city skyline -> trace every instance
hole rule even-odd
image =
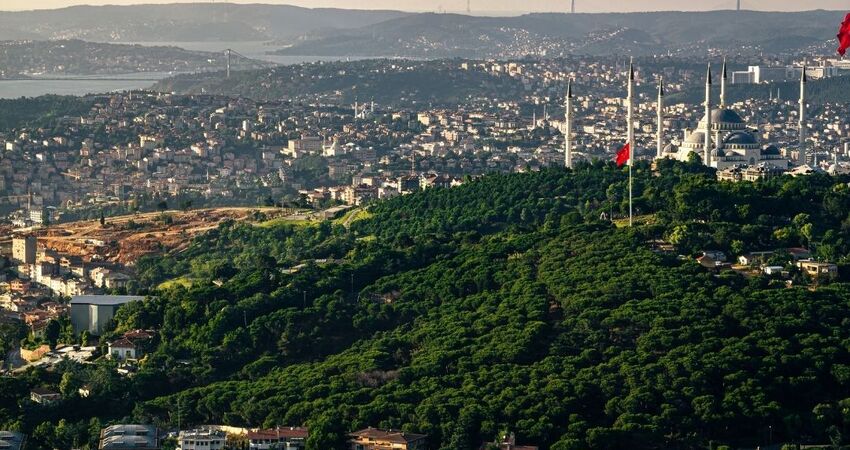
[[[371,9],[387,9],[417,12],[466,12],[468,3],[464,0],[312,0],[292,0],[280,1],[268,0],[260,3],[318,8]],[[610,0],[601,5],[597,2],[577,0],[576,5],[577,12],[630,12],[672,10],[703,11],[708,10],[735,9],[737,0],[705,0],[692,2],[686,7],[674,0],[646,0],[638,2],[627,0]],[[566,0],[530,0],[523,3],[525,8],[517,10],[515,2],[508,0],[471,0],[468,5],[473,14],[517,14],[535,12],[569,12],[570,2]],[[108,0],[104,1],[92,0],[87,1],[71,0],[44,0],[35,5],[29,0],[7,0],[1,10],[6,11],[21,11],[39,9],[51,9],[82,5],[121,5],[144,4],[199,3],[191,0]],[[742,9],[769,11],[797,11],[819,9],[847,9],[846,2],[839,0],[816,0],[804,4],[790,0],[742,0]],[[247,0],[233,0],[228,2],[214,1],[208,3],[235,3],[246,4],[259,2]]]

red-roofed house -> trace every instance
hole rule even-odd
[[[249,449],[254,450],[283,449],[290,450],[299,450],[305,448],[308,435],[308,429],[303,427],[280,427],[280,428],[250,431],[246,434],[249,442]]]
[[[421,434],[409,433],[393,430],[384,430],[371,427],[349,434],[349,450],[423,450],[427,448],[426,443],[427,436]]]

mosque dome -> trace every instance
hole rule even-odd
[[[711,114],[713,124],[714,123],[743,124],[745,123],[738,114],[738,113],[730,109],[714,109]]]
[[[705,139],[705,135],[703,131],[695,131],[689,135],[685,141],[685,143],[694,144],[703,144]]]
[[[777,156],[781,155],[780,151],[776,146],[772,145],[770,145],[762,150],[762,154],[765,155],[773,155]]]
[[[753,145],[758,143],[755,137],[751,134],[747,132],[734,132],[725,137],[724,141],[723,139],[724,144],[739,145]]]

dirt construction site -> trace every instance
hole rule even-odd
[[[140,257],[147,254],[171,251],[179,251],[188,245],[192,237],[215,228],[225,220],[243,221],[254,220],[258,213],[263,213],[266,219],[284,216],[288,213],[280,208],[264,208],[227,207],[222,208],[144,213],[106,218],[103,225],[97,220],[92,220],[58,224],[32,232],[38,237],[39,245],[66,255],[80,256],[85,260],[98,260],[131,265]]]

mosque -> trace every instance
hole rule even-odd
[[[722,171],[727,169],[747,167],[784,171],[794,166],[805,166],[807,159],[806,136],[807,127],[805,90],[807,81],[806,68],[803,67],[801,81],[799,123],[799,148],[796,161],[788,161],[776,146],[761,144],[756,130],[750,129],[737,112],[727,106],[726,98],[727,68],[724,60],[721,78],[720,97],[719,107],[712,107],[712,77],[710,64],[706,76],[704,113],[695,130],[686,132],[683,142],[679,145],[663,145],[664,125],[664,89],[663,82],[659,84],[657,104],[657,142],[656,159],[673,159],[681,161],[689,161],[695,154],[706,165]],[[572,167],[572,86],[568,83],[566,99],[566,115],[565,162],[567,167]],[[629,73],[628,122],[632,123],[634,71],[630,65]],[[633,128],[629,127],[628,141],[634,149],[634,137]]]
[[[778,148],[772,145],[762,145],[755,131],[750,129],[737,112],[727,107],[726,94],[727,71],[725,61],[722,72],[720,103],[719,108],[712,108],[710,101],[711,74],[710,67],[706,79],[706,113],[695,130],[686,133],[684,141],[678,146],[670,144],[661,149],[657,157],[688,161],[694,153],[709,166],[722,170],[738,166],[768,166],[779,169],[789,169],[789,161],[783,157]],[[708,156],[704,150],[710,148]],[[805,69],[802,82],[805,83]],[[661,91],[659,98],[664,95]],[[706,130],[710,130],[707,137]]]

